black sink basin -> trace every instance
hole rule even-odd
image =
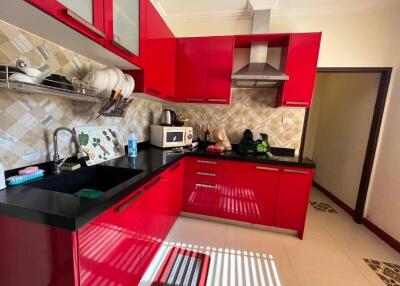
[[[29,186],[47,190],[71,194],[73,194],[83,189],[93,189],[98,191],[105,192],[139,174],[141,170],[128,169],[108,166],[95,165],[90,167],[84,167],[75,171],[67,172],[56,175],[27,184]]]

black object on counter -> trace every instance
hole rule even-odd
[[[73,91],[74,89],[71,82],[64,76],[56,74],[51,74],[51,75],[45,78],[42,83],[44,85],[62,89],[67,90]]]
[[[246,155],[264,155],[269,151],[268,136],[267,134],[261,133],[260,132],[261,138],[260,140],[254,140],[253,132],[249,129],[245,129],[243,136],[239,144],[237,144],[236,150],[239,154]],[[257,150],[257,146],[263,142],[263,141],[267,143],[267,148],[265,152],[260,152]]]

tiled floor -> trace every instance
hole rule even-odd
[[[386,285],[363,259],[377,260],[389,263],[400,264],[400,255],[363,226],[353,222],[352,218],[320,192],[313,190],[310,201],[329,203],[339,213],[333,213],[316,210],[310,204],[308,210],[308,216],[304,240],[299,240],[295,235],[253,229],[183,217],[179,218],[143,279],[141,285],[148,285],[156,271],[159,264],[168,249],[174,245],[207,253],[211,256],[210,268],[207,285],[235,286],[246,285],[318,286],[349,286]]]

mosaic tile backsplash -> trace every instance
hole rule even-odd
[[[230,106],[197,105],[187,104],[163,104],[136,97],[124,118],[102,118],[96,119],[100,104],[95,104],[70,101],[56,97],[33,94],[21,94],[0,89],[0,159],[6,170],[50,160],[53,153],[52,136],[54,129],[60,126],[64,126],[72,128],[76,126],[88,126],[117,125],[125,140],[132,129],[136,134],[140,143],[149,140],[149,126],[154,123],[158,123],[163,108],[171,108],[191,119],[186,125],[194,127],[195,135],[203,134],[204,129],[208,124],[211,129],[222,126],[226,128],[227,135],[233,143],[238,143],[246,127],[252,129],[256,136],[260,131],[269,135],[271,145],[298,149],[300,145],[304,114],[304,109],[274,108],[275,95],[273,90],[257,89],[232,89],[232,101]],[[101,64],[79,55],[43,39],[21,30],[4,22],[0,21],[0,63],[14,64],[17,59],[22,59],[33,67],[64,75],[68,77],[81,76],[90,70],[102,68]],[[60,134],[60,154],[67,156],[74,153],[74,147],[69,136]]]
[[[238,143],[242,137],[244,131],[248,128],[253,131],[254,136],[259,136],[259,133],[266,133],[269,137],[269,141],[272,146],[281,147],[294,148],[298,150],[300,146],[305,110],[296,108],[274,108],[276,98],[274,89],[250,89],[232,88],[231,103],[229,106],[182,104],[177,104],[165,106],[163,108],[169,108],[189,118],[188,126],[193,126],[195,138],[204,134],[205,129],[209,126],[210,130],[220,127],[224,127],[227,135],[232,143]]]

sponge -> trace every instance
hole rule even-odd
[[[10,184],[11,186],[20,184],[25,183],[34,179],[44,176],[44,170],[39,169],[39,170],[33,173],[25,175],[20,175],[12,176],[6,179],[6,180],[9,186]]]

